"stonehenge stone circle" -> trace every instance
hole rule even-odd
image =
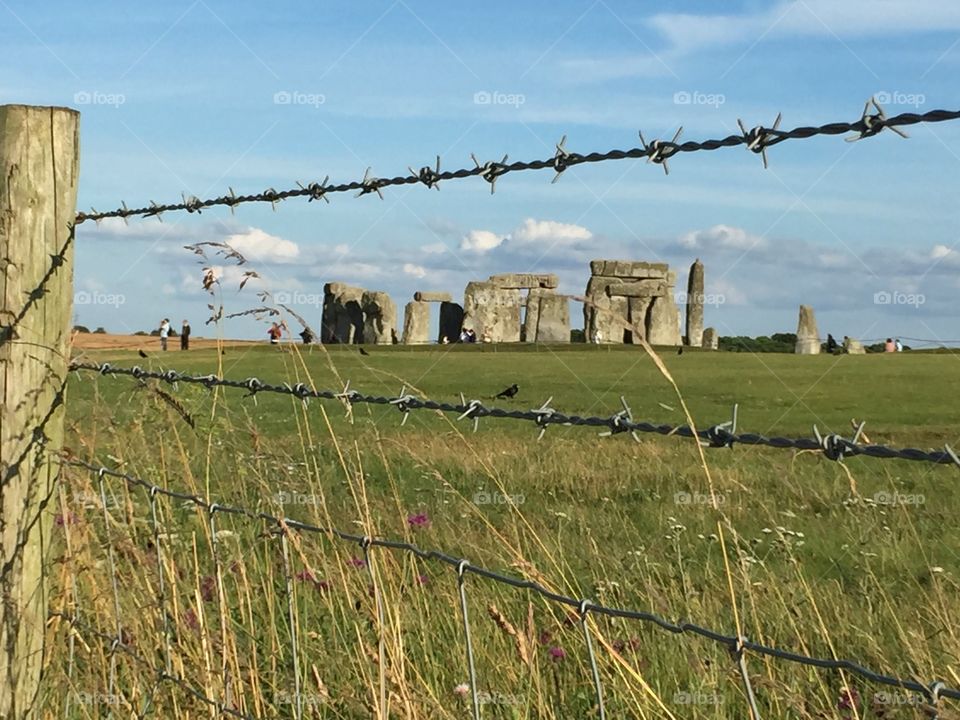
[[[524,318],[523,337],[527,342],[552,343],[568,343],[570,339],[570,327],[569,300],[567,296],[556,293],[548,289],[536,289],[531,289],[526,299],[526,313]]]
[[[351,344],[363,342],[364,324],[362,302],[364,289],[347,285],[343,283],[327,283],[324,287],[324,306],[322,316],[322,342]]]
[[[392,344],[396,330],[397,314],[396,305],[386,292],[378,291],[364,291],[361,302],[364,315],[363,342],[373,344]]]
[[[488,281],[472,281],[467,284],[465,294],[463,326],[473,329],[479,339],[486,337],[492,342],[520,342],[520,315],[521,297],[519,289],[506,289]]]
[[[430,316],[429,303],[415,300],[407,303],[404,310],[404,319],[401,342],[406,345],[415,344],[425,344],[429,342],[429,322]]]
[[[686,301],[686,336],[688,345],[695,347],[701,346],[702,342],[704,311],[704,267],[698,258],[691,266],[688,277],[688,281]]]
[[[821,344],[813,309],[809,306],[805,305],[800,305],[797,335],[795,350],[795,354],[819,354],[821,349]]]
[[[717,350],[719,337],[715,329],[711,327],[709,327],[703,330],[701,346],[704,349],[713,350]]]
[[[682,342],[679,324],[679,312],[673,297],[676,276],[665,263],[610,260],[593,260],[591,264],[591,276],[586,289],[587,301],[584,306],[585,333],[588,340],[599,338],[600,343],[618,343],[639,341],[634,334],[642,332],[642,338],[653,344],[679,346]]]
[[[507,273],[507,274],[490,275],[488,281],[497,287],[505,289],[537,289],[541,288],[556,289],[559,284],[559,278],[554,274]]]
[[[432,302],[440,303],[445,302],[451,302],[452,300],[450,293],[444,292],[418,291],[414,293],[414,301],[423,302],[427,303]]]

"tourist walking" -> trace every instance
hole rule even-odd
[[[268,335],[270,339],[270,344],[275,345],[279,344],[280,339],[282,335],[282,331],[280,327],[277,323],[273,323],[268,331]]]
[[[884,352],[891,353],[896,352],[896,346],[892,338],[887,338],[884,347]]]
[[[185,318],[182,324],[182,327],[180,337],[180,349],[183,351],[189,350],[189,341],[191,330],[189,323]]]
[[[167,343],[170,331],[170,324],[169,319],[163,319],[159,327],[161,347],[162,351],[167,351]]]

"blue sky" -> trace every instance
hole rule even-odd
[[[359,4],[174,1],[145,6],[106,2],[41,4],[0,0],[0,103],[72,106],[82,112],[79,207],[104,209],[180,198],[288,187],[329,177],[335,182],[359,179],[369,165],[376,176],[395,176],[442,158],[443,168],[470,166],[472,152],[483,161],[548,157],[562,135],[576,152],[636,147],[641,128],[647,139],[669,137],[682,124],[684,140],[722,137],[737,131],[736,120],[768,126],[781,111],[784,127],[856,119],[872,94],[884,100],[887,114],[956,108],[960,41],[960,5],[924,0],[807,0],[795,2],[579,2],[463,4],[380,0]],[[786,143],[770,150],[771,168],[740,147],[673,158],[669,177],[657,166],[631,160],[577,167],[552,186],[550,171],[501,177],[493,196],[481,179],[449,182],[438,192],[411,185],[360,198],[338,195],[328,204],[292,200],[272,209],[253,205],[152,219],[81,225],[76,250],[76,321],[118,332],[155,328],[162,316],[191,319],[198,334],[211,334],[199,259],[181,246],[205,240],[228,241],[251,259],[243,269],[215,259],[227,313],[256,306],[258,288],[284,294],[317,326],[323,282],[341,281],[390,292],[401,309],[415,290],[447,290],[460,297],[467,282],[497,272],[557,272],[564,292],[583,293],[590,258],[661,260],[678,270],[681,291],[690,262],[700,256],[714,303],[706,308],[706,321],[724,335],[794,331],[801,302],[816,308],[821,334],[959,339],[955,303],[960,266],[957,204],[960,122],[910,127],[908,141],[889,133],[855,144],[834,136]],[[230,337],[262,337],[263,323],[241,318],[223,328]],[[249,266],[263,277],[238,291],[240,273]]]

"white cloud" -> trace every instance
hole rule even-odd
[[[528,217],[521,225],[508,236],[512,247],[519,245],[552,245],[556,247],[566,247],[573,246],[593,238],[593,233],[583,226],[547,220],[536,220]]]
[[[422,266],[410,263],[405,263],[403,266],[403,270],[404,274],[417,278],[423,278],[427,273],[426,269]]]
[[[745,250],[766,247],[766,241],[763,237],[752,235],[742,228],[719,224],[707,229],[689,232],[679,238],[677,242],[680,247],[690,250],[718,248],[722,249]]]
[[[300,254],[300,249],[296,243],[269,234],[258,228],[249,228],[244,231],[228,236],[224,241],[243,255],[250,261],[272,263],[288,263],[296,261]]]
[[[447,252],[448,248],[443,242],[434,243],[421,246],[420,250],[427,254],[442,254]]]
[[[460,242],[460,249],[465,251],[478,253],[480,254],[488,252],[500,246],[504,243],[506,236],[498,235],[490,231],[484,230],[471,230],[468,234],[463,237]]]
[[[335,245],[333,249],[335,253],[342,255],[349,253],[350,249],[348,245],[340,243],[342,244]]]

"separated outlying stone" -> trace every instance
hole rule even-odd
[[[819,354],[821,350],[821,344],[817,326],[813,309],[809,306],[801,305],[799,312],[798,328],[795,349],[795,354]]]
[[[665,263],[654,263],[637,261],[593,260],[590,264],[592,275],[620,278],[666,278],[670,267]]]
[[[497,287],[505,289],[536,289],[541,288],[554,289],[558,287],[559,281],[558,276],[554,274],[509,273],[505,274],[490,275],[488,281]]]
[[[386,292],[378,291],[365,291],[362,295],[361,303],[364,315],[363,336],[363,342],[373,344],[392,344],[396,331],[397,312],[395,303]]]
[[[844,351],[848,354],[866,354],[866,351],[862,343],[858,340],[852,338],[846,337],[843,344]]]
[[[561,295],[547,289],[532,289],[526,299],[526,312],[524,320],[523,337],[528,342],[551,343],[569,343],[570,336],[569,300],[566,295]]]
[[[322,319],[322,343],[342,343],[346,344],[363,342],[364,323],[362,302],[364,289],[340,283],[327,283],[324,287],[325,298]]]
[[[439,333],[438,342],[442,343],[445,336],[449,342],[455,342],[459,337],[463,327],[464,315],[464,310],[462,306],[457,303],[451,302],[442,302],[440,306],[439,323]]]
[[[475,281],[468,283],[465,292],[463,326],[473,329],[478,338],[488,338],[492,342],[518,342],[520,338],[520,314],[521,296],[519,290],[501,288],[491,282]]]
[[[692,265],[689,271],[686,301],[686,338],[689,345],[695,347],[701,346],[702,342],[704,313],[704,267],[698,258]]]
[[[421,344],[427,344],[429,339],[430,303],[413,300],[405,305],[404,322],[401,342],[406,345]]]
[[[703,330],[701,348],[709,350],[717,350],[719,337],[715,329],[711,327],[709,327]]]
[[[452,300],[450,293],[444,292],[420,291],[414,292],[414,300],[420,302],[434,302],[438,303],[445,302],[451,302]]]

